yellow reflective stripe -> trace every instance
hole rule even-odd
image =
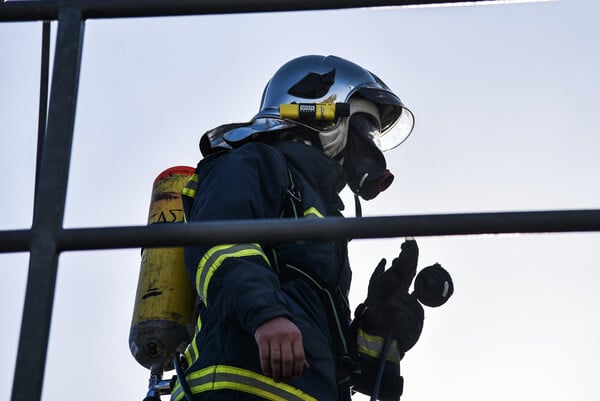
[[[357,348],[358,352],[377,359],[380,355],[385,341],[383,337],[368,334],[361,329],[359,329],[357,339]],[[400,358],[397,341],[396,340],[392,340],[388,354],[386,359],[392,363],[399,364]]]
[[[198,184],[198,176],[195,172],[188,181],[182,190],[182,194],[186,196],[194,198],[196,196],[196,192]]]
[[[233,390],[258,396],[271,401],[316,401],[316,399],[308,394],[297,388],[281,382],[276,382],[272,379],[252,371],[236,367],[223,365],[218,365],[205,368],[187,375],[188,384],[193,394],[216,390]],[[178,401],[183,397],[183,393],[175,394],[174,390],[172,401]]]
[[[315,207],[311,207],[304,211],[303,216],[306,217],[313,217],[324,218],[324,217]]]
[[[190,365],[195,362],[199,355],[199,351],[198,346],[196,341],[198,332],[196,332],[191,343],[190,344],[190,357],[191,361],[189,362],[188,366],[192,366]]]
[[[202,324],[200,314],[197,320],[197,324],[195,329],[195,333],[191,342],[187,346],[184,352],[184,356],[186,357],[187,366],[191,366],[194,361],[198,358],[199,354],[198,346],[196,340],[197,336],[201,329]]]
[[[195,198],[196,194],[196,190],[189,188],[188,189],[187,187],[182,189],[182,193],[183,195],[188,197]]]
[[[194,336],[194,340],[191,345],[192,346],[191,350],[192,360],[190,364],[194,362],[195,362],[199,355],[199,350],[197,345],[196,336]]]
[[[200,331],[202,327],[202,322],[201,317],[202,316],[198,315],[196,329],[195,327],[195,332],[196,334]]]
[[[195,351],[193,347],[195,336],[194,338],[190,344],[188,344],[183,354],[184,354],[186,361],[187,366],[190,366],[193,362],[197,355],[195,355]]]
[[[175,385],[171,394],[171,401],[178,401],[182,399],[184,395],[183,390],[181,387],[179,380],[178,379],[175,383]]]
[[[195,197],[196,193],[196,190],[192,188],[188,187],[184,187],[182,190],[182,194],[192,198]]]
[[[195,326],[194,336],[198,334],[200,331],[202,327],[202,323],[201,316],[202,315],[198,314],[196,328]]]
[[[268,259],[259,244],[256,243],[252,244],[232,244],[220,245],[213,247],[206,252],[199,263],[196,275],[196,288],[201,299],[204,304],[208,306],[207,297],[208,287],[213,275],[216,271],[226,259],[233,257],[262,256],[266,263],[270,266]]]

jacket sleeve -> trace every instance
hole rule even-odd
[[[256,243],[239,243],[235,244],[204,244],[186,248],[186,263],[194,282],[201,302],[222,320],[235,322],[252,334],[264,322],[278,316],[291,317],[279,287],[278,278],[260,244]],[[250,143],[198,166],[198,184],[194,200],[188,212],[188,222],[216,220],[234,220],[278,218],[288,186],[287,167],[282,155],[269,146],[257,143]]]

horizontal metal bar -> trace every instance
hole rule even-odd
[[[279,242],[301,240],[325,240],[345,238],[385,238],[409,236],[436,236],[523,233],[583,232],[600,231],[600,209],[588,210],[536,211],[455,214],[417,215],[353,218],[244,220],[240,221],[217,221],[182,224],[156,224],[149,226],[112,227],[65,229],[59,233],[58,246],[60,251],[194,245],[204,243],[271,242]],[[0,252],[28,251],[31,233],[27,230],[0,231]]]
[[[32,231],[27,229],[21,230],[10,230],[0,231],[0,252],[4,253],[11,252],[25,252],[29,251],[32,233]]]
[[[84,19],[95,18],[116,18],[197,15],[241,13],[291,11],[326,10],[371,7],[419,5],[450,3],[462,3],[466,0],[313,0],[164,0],[86,0],[78,1],[74,0],[66,1],[33,1],[0,3],[0,22],[18,21],[53,20],[58,18],[58,9],[65,5],[80,8]],[[491,1],[495,0],[469,0],[468,2]]]

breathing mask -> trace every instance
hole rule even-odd
[[[379,123],[371,114],[361,113],[355,113],[349,119],[348,126],[347,143],[341,156],[343,156],[342,164],[348,178],[348,184],[353,192],[366,200],[372,199],[385,190],[391,185],[394,177],[387,168],[385,157],[379,148],[375,145],[374,140],[380,133]]]

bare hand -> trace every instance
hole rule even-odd
[[[305,358],[301,332],[295,324],[288,319],[283,317],[278,317],[266,322],[259,326],[255,333],[255,339],[258,345],[261,365],[264,374],[271,377],[277,382],[301,375],[304,368],[310,368]]]

